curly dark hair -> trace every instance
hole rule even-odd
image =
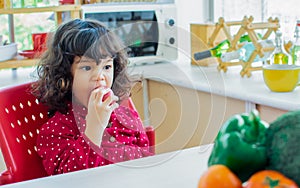
[[[115,94],[121,99],[129,95],[134,81],[130,77],[127,72],[128,57],[122,42],[116,35],[102,24],[102,23],[95,20],[87,20],[75,19],[64,23],[59,26],[54,34],[48,37],[47,49],[41,58],[36,69],[38,79],[32,86],[32,92],[40,101],[48,106],[51,112],[58,111],[62,113],[67,113],[67,102],[72,100],[72,89],[73,77],[71,73],[71,67],[75,56],[83,56],[94,59],[98,64],[100,59],[104,59],[108,57],[114,57],[114,77],[112,89]]]

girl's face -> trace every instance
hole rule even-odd
[[[89,97],[91,93],[94,89],[101,88],[111,88],[113,81],[114,68],[113,63],[113,58],[101,59],[99,64],[97,65],[96,61],[87,57],[81,56],[83,57],[76,56],[72,65],[71,70],[73,77],[73,96],[77,102],[83,105],[87,108],[88,104]]]

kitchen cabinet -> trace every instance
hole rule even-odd
[[[62,18],[62,13],[65,12],[70,12],[70,17],[73,18],[80,18],[81,16],[80,12],[81,10],[81,4],[77,3],[73,5],[65,5],[46,7],[26,8],[16,8],[4,9],[0,9],[0,14],[7,14],[11,16],[10,21],[10,35],[14,35],[14,28],[12,19],[14,14],[34,13],[49,12],[53,12],[55,16],[55,20],[57,24],[58,24],[62,23],[63,19]],[[5,62],[0,62],[0,69],[15,68],[30,66],[34,66],[38,60],[34,59],[11,59],[13,60],[3,61]],[[15,38],[13,37],[11,36],[11,38]]]
[[[156,149],[157,153],[163,153],[205,144],[213,143],[214,139],[220,128],[229,117],[235,114],[244,113],[246,110],[247,102],[242,100],[209,93],[205,92],[192,90],[188,88],[181,87],[157,81],[147,80],[148,89],[149,111],[149,123],[156,129]],[[273,121],[281,115],[288,111],[264,105],[255,104],[254,106],[260,113],[261,118],[269,123]],[[143,120],[145,119],[143,97],[143,89],[135,89],[132,95],[133,100],[140,115]]]
[[[245,102],[240,100],[212,94],[200,91],[196,91],[191,89],[157,81],[147,80],[149,103],[149,123],[156,129],[156,149],[157,153],[162,153],[196,146],[204,144],[212,143],[222,124],[232,115],[245,112]],[[144,118],[143,90],[139,88],[138,92],[133,92],[132,98],[142,119]]]
[[[262,119],[270,123],[271,122],[275,120],[276,120],[276,118],[282,115],[287,112],[288,112],[287,110],[283,110],[278,108],[274,108],[269,106],[263,105],[256,105],[256,108],[259,110],[261,118]]]
[[[232,68],[226,73],[218,72],[216,67],[205,67],[201,68],[194,66],[181,66],[170,63],[145,66],[134,67],[132,73],[135,74],[141,74],[145,81],[147,89],[141,89],[142,86],[133,89],[132,96],[133,100],[140,115],[143,121],[149,119],[144,125],[150,124],[155,128],[156,136],[156,149],[157,153],[162,153],[205,144],[213,143],[214,140],[220,128],[228,118],[235,114],[249,112],[255,108],[260,112],[261,119],[269,123],[288,111],[300,109],[300,101],[299,99],[300,89],[296,88],[293,92],[281,93],[272,92],[265,86],[261,72],[253,72],[252,78],[242,78],[236,68]],[[145,95],[148,102],[145,105]]]

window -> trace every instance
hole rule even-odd
[[[290,0],[283,2],[280,0],[214,0],[213,10],[214,12],[214,22],[217,22],[219,17],[224,17],[225,21],[237,21],[242,20],[244,16],[254,16],[254,22],[265,22],[271,17],[273,18],[278,17],[280,22],[280,29],[283,33],[285,41],[289,40],[293,40],[293,35],[297,19],[300,19],[300,11],[294,6],[297,6],[299,1],[297,0]]]
[[[42,13],[22,14],[14,14],[13,16],[14,24],[15,40],[18,44],[18,50],[24,50],[33,49],[32,44],[31,33],[47,32],[52,31],[54,30],[55,26],[55,22],[54,20],[50,18],[53,13],[47,12],[46,13]],[[3,40],[8,40],[6,41],[11,42],[9,36],[8,14],[1,14],[0,17],[0,34],[3,35]]]

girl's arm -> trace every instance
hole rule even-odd
[[[111,135],[107,136],[108,140],[103,140],[102,143],[101,148],[103,157],[107,160],[114,163],[140,158],[153,155],[154,154],[149,151],[149,141],[147,136],[145,132],[137,132],[132,134],[132,136],[125,136],[121,139],[116,139],[112,136]],[[120,140],[124,140],[123,142]],[[105,134],[104,137],[106,137]]]
[[[149,141],[141,121],[137,112],[128,108],[121,106],[113,112],[110,120],[111,124],[105,131],[103,137],[101,147],[103,153],[104,151],[104,157],[110,161],[115,162],[119,162],[121,161],[134,159],[143,157],[153,155],[153,153],[149,152]]]

